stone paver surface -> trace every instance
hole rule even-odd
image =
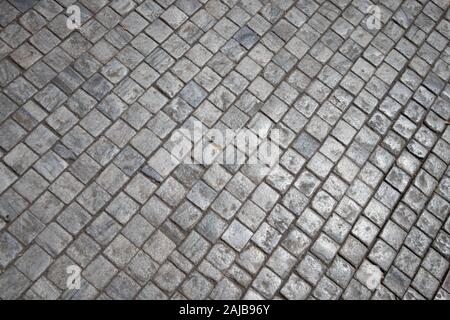
[[[355,0],[40,0],[1,0],[0,13],[0,299],[443,299],[450,300],[450,126],[450,0],[363,1]],[[186,141],[178,129],[193,130],[200,122],[207,139],[201,141],[210,155],[234,148],[242,161],[234,163],[192,161],[190,165],[181,150],[174,161],[172,150]],[[256,141],[262,146],[275,145],[280,149],[279,159],[266,158],[258,165],[250,164],[253,154],[214,139],[214,132],[224,128],[266,133]]]

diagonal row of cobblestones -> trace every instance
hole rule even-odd
[[[450,0],[370,0],[40,0],[3,0],[0,9],[0,299],[450,299],[450,84]],[[258,145],[279,147],[280,159],[260,158],[257,165],[250,162],[257,157],[255,149],[244,149],[233,141],[221,142],[215,134],[230,128],[237,136],[245,131],[259,134]],[[201,162],[197,155],[173,158],[174,151],[187,139],[178,129],[194,130],[200,126],[205,139],[193,141],[218,157],[213,164]],[[69,25],[79,9],[82,25],[72,30]],[[223,163],[230,151],[239,161]]]

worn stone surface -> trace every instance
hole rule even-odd
[[[443,0],[402,1],[149,0],[85,1],[69,0],[27,1],[0,0],[0,299],[431,299],[450,300],[450,84],[450,2]],[[217,133],[228,128],[235,133],[248,128],[257,144],[246,141],[245,146],[220,140]],[[198,129],[200,123],[203,130],[193,141],[204,148],[191,156],[197,163],[185,163],[187,134]],[[82,25],[73,31],[67,27],[66,9],[70,4],[82,7]],[[81,269],[81,289],[67,289],[68,267]],[[256,156],[256,148],[278,146],[280,157]],[[377,5],[382,17],[371,17],[368,6]],[[213,156],[215,161],[205,161],[205,155]]]

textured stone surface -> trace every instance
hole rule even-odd
[[[440,0],[406,1],[337,1],[208,0],[26,1],[4,0],[0,2],[0,299],[450,299],[450,128],[450,91],[449,2]],[[260,148],[275,145],[281,150],[278,159],[263,155],[257,165],[250,164],[257,145],[235,145],[219,139],[217,131],[250,129]],[[191,155],[197,161],[206,155],[214,155],[216,162],[184,163],[183,151],[173,152],[188,141],[177,129],[196,130],[199,122],[204,130],[194,140],[206,152]],[[65,10],[72,4],[82,7],[82,26],[74,31],[67,28]],[[81,287],[77,290],[67,288],[68,267],[81,268]],[[380,28],[373,28],[367,7],[372,4],[380,7]]]

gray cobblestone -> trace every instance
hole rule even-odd
[[[24,292],[31,282],[29,279],[14,267],[12,267],[2,274],[0,278],[0,288],[2,288],[1,292],[1,298],[7,300],[18,299],[23,292]]]
[[[27,1],[5,0],[0,3],[0,279],[0,299],[449,299],[449,201],[450,132],[448,127],[449,77],[449,6],[445,1],[393,2],[377,4],[382,14],[380,29],[368,29],[365,4],[304,1],[169,0],[147,1]],[[218,129],[231,128],[237,136],[249,129],[261,133],[261,145],[278,144],[280,153],[276,162],[261,158],[265,165],[247,164],[258,157],[230,144],[225,151],[239,150],[236,158],[246,163],[205,163],[196,155],[194,165],[170,155],[182,136],[178,129],[192,130],[197,119],[209,138]],[[82,7],[82,26],[76,31],[67,29],[65,8],[73,3]],[[81,290],[66,289],[66,267],[76,264],[83,268]],[[382,276],[381,285],[372,288],[371,273]]]

